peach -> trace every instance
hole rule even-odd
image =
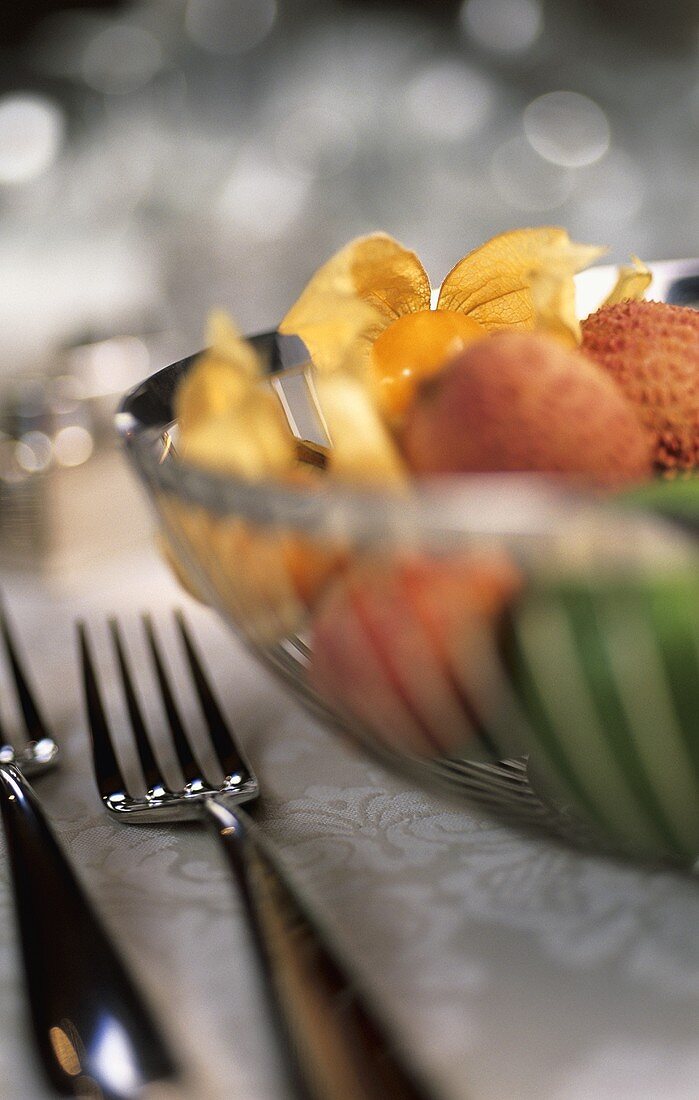
[[[329,585],[311,621],[312,662],[309,671],[310,683],[331,706],[357,720],[390,748],[422,756],[450,754],[478,741],[491,754],[494,750],[476,704],[488,687],[484,655],[491,647],[482,644],[506,605],[520,588],[520,574],[507,558],[492,555],[486,559],[474,556],[451,559],[416,557],[411,560],[357,563]]]
[[[631,405],[604,371],[576,350],[570,350],[553,337],[538,333],[498,333],[476,342],[420,386],[405,419],[399,442],[409,466],[416,474],[511,471],[536,471],[569,476],[584,484],[606,487],[647,480],[653,471],[650,441]]]

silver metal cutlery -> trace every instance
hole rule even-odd
[[[0,628],[24,728],[20,744],[13,746],[4,732],[0,731],[0,805],[11,871],[18,926],[33,1031],[43,1068],[58,1094],[121,1100],[144,1096],[151,1082],[170,1082],[178,1075],[175,1060],[53,833],[36,796],[24,775],[41,773],[55,762],[58,750],[29,685],[4,609],[0,608]]]
[[[110,622],[111,639],[143,778],[143,790],[133,794],[123,779],[85,625],[79,624],[82,665],[97,787],[108,812],[129,823],[199,819],[209,824],[218,839],[239,890],[267,997],[270,1016],[285,1066],[289,1095],[308,1100],[425,1100],[426,1090],[397,1053],[377,1019],[344,968],[330,940],[299,899],[268,843],[242,807],[259,796],[259,783],[224,718],[209,683],[182,614],[175,615],[194,689],[222,777],[218,782],[206,777],[182,720],[151,619],[144,615],[143,626],[183,784],[175,789],[168,786],[157,760],[138,698],[122,631],[115,619]]]

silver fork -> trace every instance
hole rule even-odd
[[[271,1023],[275,1030],[291,1096],[312,1100],[424,1100],[429,1093],[399,1056],[373,1012],[346,971],[329,938],[298,898],[272,849],[242,807],[259,796],[259,784],[218,705],[181,612],[176,612],[175,619],[204,721],[223,777],[220,783],[210,782],[197,758],[179,712],[150,616],[143,615],[143,626],[183,783],[176,791],[169,788],[157,760],[137,696],[118,621],[109,620],[111,639],[146,790],[133,796],[121,773],[103,703],[85,624],[78,624],[85,693],[97,787],[107,810],[129,823],[199,819],[209,824],[221,844],[241,896],[252,943],[257,955]]]
[[[52,1086],[62,1095],[98,1095],[106,1100],[125,1100],[145,1095],[149,1083],[163,1082],[178,1075],[175,1063],[139,994],[71,868],[25,775],[43,772],[55,762],[58,751],[27,680],[4,609],[0,603],[0,628],[24,728],[23,747],[15,748],[0,730],[0,805],[11,871],[20,943],[27,987],[32,1028],[43,1068]],[[123,1055],[116,1060],[108,1048],[111,1037],[118,1037]]]

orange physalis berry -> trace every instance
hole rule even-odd
[[[390,422],[400,418],[410,403],[417,385],[424,378],[432,374],[469,344],[486,335],[486,328],[465,314],[449,310],[421,310],[403,315],[393,322],[377,337],[371,349],[370,364],[381,410]]]

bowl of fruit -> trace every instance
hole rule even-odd
[[[699,857],[699,316],[699,262],[591,267],[600,250],[572,242],[564,230],[545,227],[507,232],[467,254],[434,290],[417,256],[383,233],[353,241],[319,269],[275,331],[244,339],[223,312],[211,314],[206,350],[159,372],[124,397],[117,426],[159,517],[165,551],[186,587],[217,610],[261,660],[325,723],[413,781],[483,805],[529,827],[553,829],[573,842],[691,868]]]

